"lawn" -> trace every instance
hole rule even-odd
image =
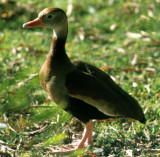
[[[133,120],[124,118],[115,120],[111,119],[100,121],[94,121],[94,140],[93,145],[84,150],[83,156],[160,156],[160,105],[159,101],[160,95],[160,18],[159,10],[160,6],[160,0],[110,0],[106,1],[102,0],[90,0],[86,1],[70,0],[67,1],[63,0],[54,1],[48,0],[43,1],[41,0],[28,1],[22,0],[15,0],[9,1],[5,0],[0,3],[0,104],[0,156],[19,156],[23,157],[56,156],[53,152],[58,147],[64,143],[69,143],[74,138],[80,138],[83,130],[83,125],[76,119],[56,106],[50,99],[40,86],[38,74],[41,66],[44,62],[48,52],[52,38],[53,31],[45,28],[23,29],[21,26],[26,22],[35,19],[40,11],[47,7],[58,7],[63,9],[68,12],[69,28],[68,37],[66,45],[66,51],[71,60],[81,60],[92,64],[103,70],[111,76],[116,83],[138,100],[145,114],[147,121],[145,125]],[[72,156],[77,156],[77,154],[72,154]]]

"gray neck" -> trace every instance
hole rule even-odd
[[[69,60],[67,54],[66,56],[65,48],[65,44],[67,37],[68,27],[63,28],[65,29],[57,29],[53,31],[53,38],[50,49],[47,59],[50,63],[51,65],[56,64],[61,64],[67,61],[68,62]]]
[[[65,23],[64,21],[63,25],[59,26],[56,28],[55,28],[53,32],[55,32],[53,34],[53,38],[56,38],[59,43],[60,40],[61,43],[61,47],[63,42],[65,44],[67,38],[68,30],[68,23],[67,22]]]

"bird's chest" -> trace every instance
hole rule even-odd
[[[48,64],[51,65],[46,61],[42,67],[40,73],[40,83],[42,87],[48,94],[54,102],[58,105],[63,106],[61,107],[68,105],[69,98],[68,91],[65,84],[66,84],[66,75],[75,69],[75,68],[70,62],[65,64],[65,66],[60,65],[55,67],[53,65],[52,67],[48,66]],[[49,67],[51,68],[48,68]]]
[[[46,82],[45,83],[45,89],[48,94],[51,98],[56,104],[62,106],[60,107],[65,108],[67,106],[68,102],[68,94],[67,90],[65,86],[65,77],[60,75],[56,75],[58,76],[53,76]]]
[[[68,93],[66,88],[65,85],[65,78],[62,78],[57,76],[53,76],[51,80],[47,83],[47,87],[49,94],[54,102],[58,105],[64,106],[67,105],[68,94],[66,93]]]

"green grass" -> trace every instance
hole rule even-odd
[[[94,146],[87,149],[84,154],[90,156],[95,155],[95,150],[99,148],[104,148],[98,155],[103,156],[113,155],[118,156],[124,156],[129,152],[135,156],[156,156],[160,155],[160,132],[159,128],[160,110],[159,100],[160,96],[160,32],[160,20],[159,11],[160,3],[156,0],[146,1],[138,0],[133,2],[125,0],[113,1],[112,5],[105,1],[101,0],[95,1],[91,0],[79,2],[78,0],[73,0],[73,9],[69,19],[69,31],[66,46],[66,50],[71,59],[81,60],[92,64],[104,70],[124,89],[138,100],[145,112],[147,122],[146,126],[136,121],[132,123],[127,119],[123,119],[115,121],[94,121]],[[47,95],[40,86],[38,75],[40,68],[44,62],[49,49],[52,36],[52,30],[40,28],[30,29],[21,29],[22,24],[37,17],[37,13],[48,6],[59,7],[67,11],[68,2],[63,0],[57,1],[46,0],[45,2],[36,0],[34,1],[14,0],[15,3],[5,4],[0,3],[0,64],[0,122],[9,125],[4,129],[0,129],[0,155],[31,156],[48,156],[52,153],[51,149],[62,144],[64,135],[68,137],[64,142],[66,143],[71,141],[70,136],[82,131],[81,123],[67,113],[58,108],[53,102],[49,101]],[[7,152],[2,154],[2,145],[6,148]],[[31,134],[36,130],[40,130],[45,127],[42,131]],[[136,54],[138,58],[133,62]],[[133,35],[139,35],[134,39]],[[20,5],[15,7],[19,1]],[[129,34],[129,32],[135,33],[137,34]]]

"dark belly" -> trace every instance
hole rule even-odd
[[[75,117],[84,123],[86,123],[90,120],[95,119],[99,119],[99,120],[103,119],[107,119],[112,117],[106,115],[100,111],[96,108],[88,104],[81,100],[74,98],[70,97],[70,102],[68,106],[65,110],[70,113]]]

